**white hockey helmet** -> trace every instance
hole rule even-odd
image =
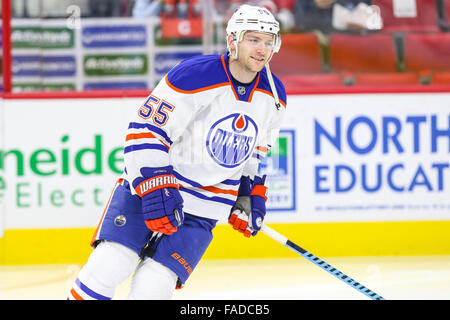
[[[280,27],[279,23],[268,9],[261,7],[244,4],[239,7],[233,14],[229,20],[226,28],[227,36],[233,35],[237,47],[238,42],[242,41],[242,37],[246,31],[262,32],[274,35],[274,44],[273,53],[278,52],[281,46],[281,37],[279,34]],[[237,50],[235,53],[233,58],[237,58]],[[231,55],[230,47],[228,49]]]

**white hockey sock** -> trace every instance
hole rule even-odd
[[[171,298],[176,286],[177,276],[173,271],[152,259],[148,258],[140,263],[132,279],[131,287],[128,299],[133,300],[166,300]]]
[[[135,269],[139,261],[139,256],[132,250],[118,243],[110,241],[101,241],[91,254],[88,261],[81,270],[72,288],[68,297],[69,300],[101,300],[110,299],[113,297],[116,287],[130,276]]]

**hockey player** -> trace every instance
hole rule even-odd
[[[248,237],[257,235],[266,212],[266,196],[265,177],[258,176],[258,163],[266,154],[278,135],[281,120],[286,108],[286,94],[282,83],[270,73],[268,64],[272,56],[280,47],[279,24],[267,9],[243,4],[227,22],[227,36],[228,53],[221,55],[203,55],[182,61],[167,74],[139,108],[131,121],[125,138],[124,155],[125,167],[124,174],[115,185],[92,241],[93,250],[88,261],[81,270],[69,294],[69,299],[111,299],[117,286],[133,274],[128,299],[170,299],[176,287],[182,287],[200,260],[212,239],[212,230],[218,221],[227,221],[238,231]]]

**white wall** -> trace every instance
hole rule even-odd
[[[116,148],[122,147],[129,113],[135,111],[143,99],[69,99],[5,100],[5,144],[3,150],[10,152],[4,159],[6,170],[5,176],[8,186],[6,198],[6,228],[82,227],[95,226],[115,181],[119,175],[114,169],[122,170],[124,165],[120,162],[108,161],[111,154]],[[119,158],[123,155],[119,151],[115,156]]]
[[[297,95],[288,97],[288,113],[280,136],[287,145],[280,158],[271,157],[264,170],[269,176],[270,196],[268,222],[368,221],[409,220],[450,220],[450,93],[419,93],[413,94],[373,94]],[[90,227],[96,226],[118,173],[123,167],[121,150],[129,115],[136,110],[144,98],[98,99],[9,99],[1,101],[0,126],[0,149],[3,153],[4,170],[0,172],[7,186],[3,202],[5,213],[3,221],[5,229],[35,228]],[[366,187],[361,179],[366,168]],[[340,134],[335,126],[340,123]]]

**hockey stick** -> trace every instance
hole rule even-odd
[[[328,272],[337,278],[370,298],[374,300],[386,300],[376,293],[361,284],[327,263],[291,241],[287,238],[271,228],[263,224],[260,230],[266,235],[299,254],[305,258]]]

